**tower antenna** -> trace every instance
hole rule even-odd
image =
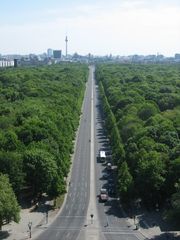
[[[68,40],[67,35],[65,39],[66,45],[66,57],[67,59],[68,49]]]

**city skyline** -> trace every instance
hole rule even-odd
[[[1,39],[0,54],[19,54],[38,53],[45,52],[47,48],[57,49],[61,49],[64,56],[66,52],[66,48],[64,39],[68,35],[68,53],[72,54],[77,51],[80,54],[86,54],[91,53],[95,55],[104,55],[108,54],[119,55],[123,55],[140,54],[144,55],[161,53],[166,56],[171,56],[180,51],[180,2],[176,0],[153,0],[150,2],[146,0],[121,0],[123,1],[114,0],[110,2],[106,0],[102,1],[87,1],[84,4],[82,0],[74,2],[70,0],[65,3],[60,3],[56,0],[48,1],[34,1],[26,2],[19,0],[12,2],[8,0],[1,3],[0,30],[1,28]]]

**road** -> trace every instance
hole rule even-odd
[[[98,87],[95,82],[94,75],[94,67],[90,67],[90,71],[85,94],[81,120],[80,119],[79,133],[77,137],[77,141],[74,156],[71,179],[71,184],[68,192],[66,201],[60,214],[56,219],[37,239],[42,240],[91,240],[116,240],[120,239],[125,240],[143,240],[144,238],[138,231],[134,231],[132,226],[129,225],[122,211],[118,206],[116,198],[110,198],[107,203],[99,203],[98,198],[97,197],[102,186],[107,186],[107,180],[102,180],[102,174],[106,171],[104,166],[96,160],[98,159],[99,149],[109,149],[109,144],[103,127],[102,116],[100,111],[99,92]],[[89,217],[92,213],[94,218]]]
[[[145,239],[139,232],[134,230],[134,226],[130,226],[130,225],[126,219],[125,215],[123,211],[120,207],[118,202],[116,196],[110,196],[109,200],[105,203],[100,203],[97,198],[96,204],[97,202],[98,213],[101,230],[103,234],[105,239],[110,240],[117,240],[119,239],[130,240]],[[106,151],[106,153],[110,153],[110,147],[109,143],[104,126],[104,123],[101,109],[102,109],[100,100],[99,99],[99,93],[98,84],[97,86],[94,78],[93,82],[94,94],[94,109],[95,115],[94,113],[95,131],[95,153],[94,151],[96,161],[96,165],[95,169],[96,169],[95,175],[96,181],[96,195],[100,194],[99,193],[101,188],[103,187],[108,189],[108,179],[103,179],[103,175],[107,173],[106,166],[99,162],[98,158],[100,149]],[[113,173],[109,178],[113,179]]]
[[[78,236],[81,229],[84,228],[84,224],[86,221],[87,212],[89,201],[90,179],[90,171],[89,173],[90,165],[90,143],[91,118],[91,85],[92,83],[90,74],[87,84],[87,87],[85,93],[81,119],[76,144],[72,169],[72,173],[70,181],[71,183],[69,187],[66,201],[60,214],[56,219],[37,239],[40,240],[60,240],[75,240]]]

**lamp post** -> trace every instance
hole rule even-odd
[[[29,232],[29,236],[31,239],[31,234],[32,226],[32,222],[30,222],[28,224]]]
[[[92,214],[90,215],[91,219],[91,225],[93,223],[93,219],[94,215]]]
[[[134,222],[134,226],[136,223],[136,217],[137,216],[133,215]]]
[[[48,210],[47,208],[46,215],[46,225],[48,222]]]

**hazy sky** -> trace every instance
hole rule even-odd
[[[142,54],[155,54],[159,53],[167,56],[171,56],[180,51],[180,0],[83,0],[0,0],[0,54],[18,53],[22,54],[29,53],[39,53],[46,52],[47,48],[60,49],[65,53],[65,36],[68,35],[68,53],[73,53],[86,54],[91,53],[97,55],[104,55],[108,54],[119,55]]]

